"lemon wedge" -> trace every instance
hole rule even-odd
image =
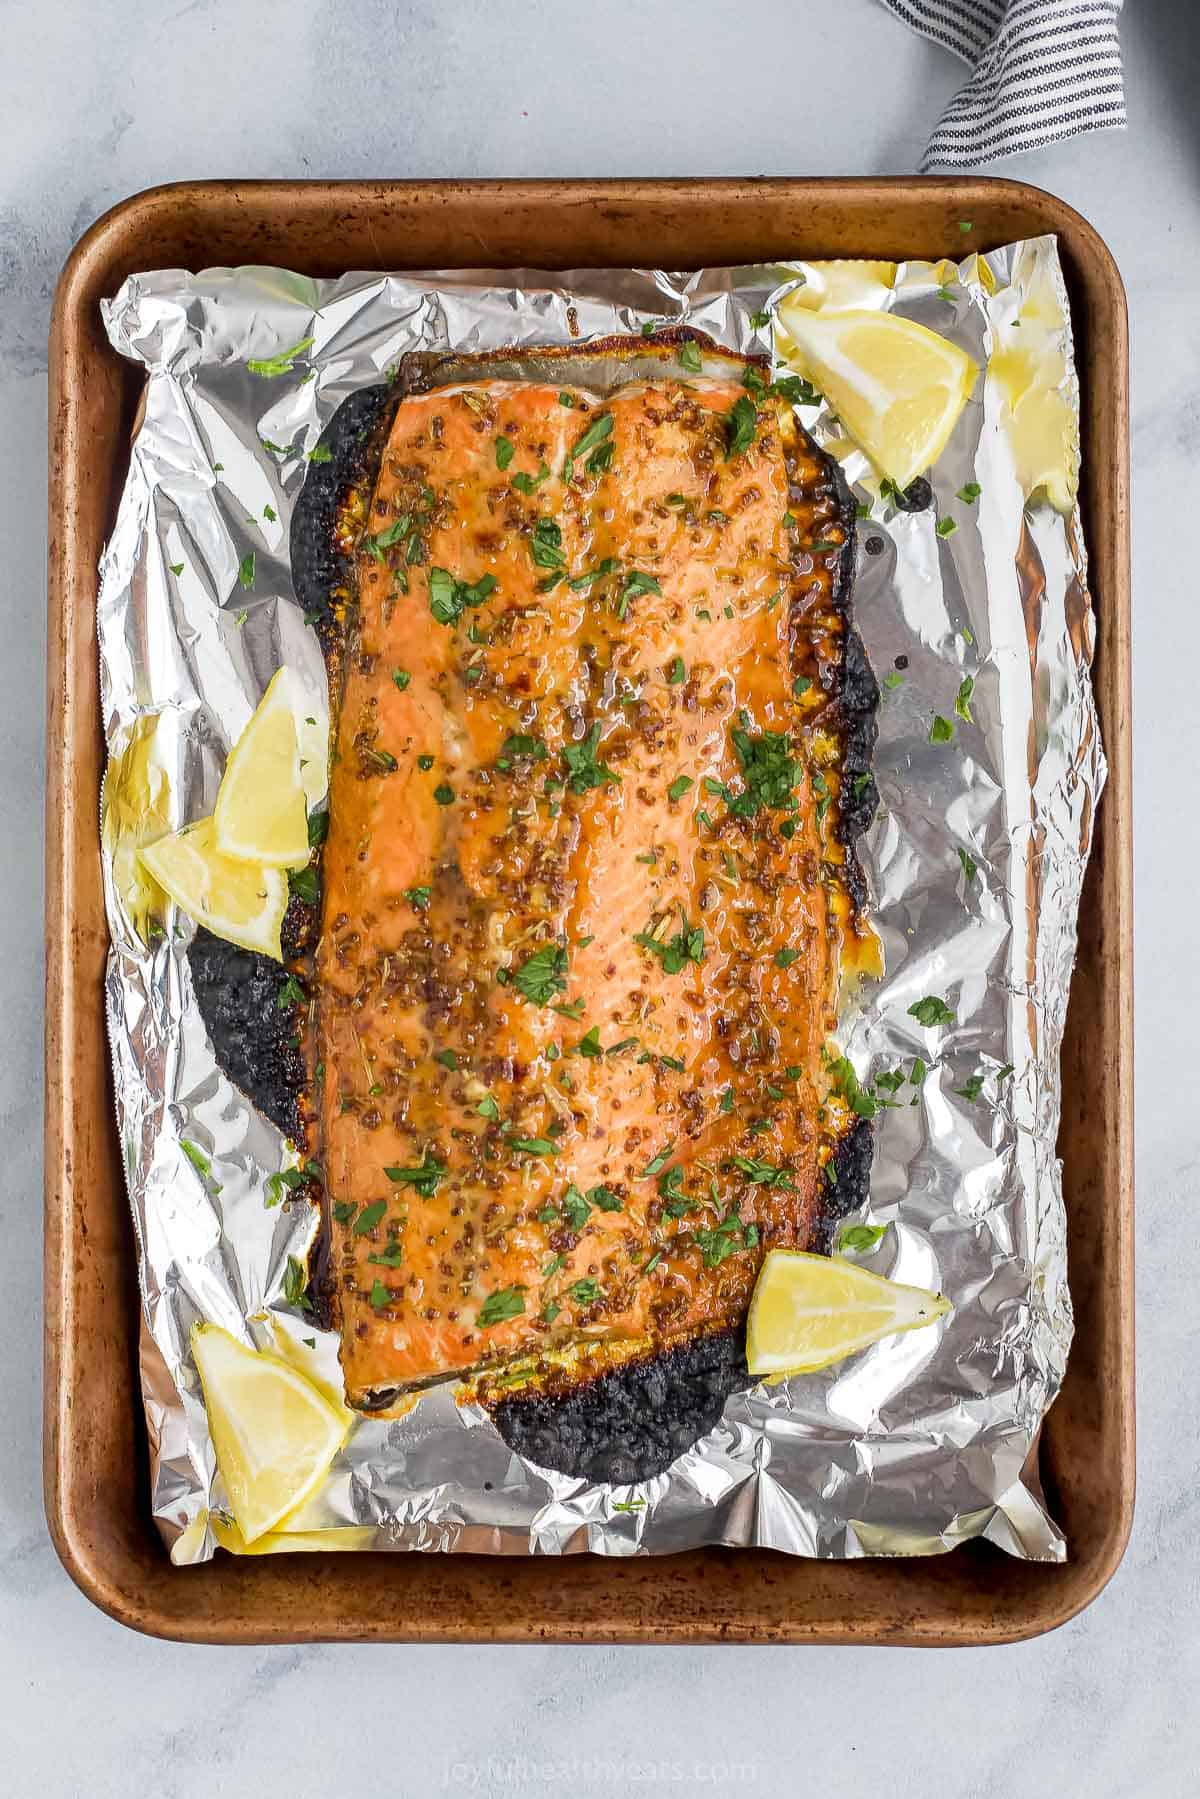
[[[184,912],[223,939],[282,961],[281,926],[288,902],[288,884],[285,874],[275,867],[258,866],[220,854],[216,846],[214,820],[204,819],[140,848],[139,860],[157,883]]]
[[[952,1310],[948,1301],[932,1292],[894,1282],[840,1259],[789,1250],[771,1250],[765,1258],[752,1297],[747,1326],[747,1360],[751,1374],[776,1378],[814,1370],[843,1359],[888,1335],[925,1326]]]
[[[788,299],[779,306],[778,350],[823,392],[852,436],[884,475],[902,489],[939,459],[979,374],[976,364],[958,347],[936,333],[897,314],[857,309],[829,313],[809,311]]]
[[[298,726],[298,681],[285,666],[276,672],[251,718],[230,751],[213,812],[217,847],[223,855],[263,867],[297,868],[309,861],[307,811]]]
[[[170,786],[166,755],[159,740],[160,714],[144,714],[134,721],[123,749],[111,755],[104,781],[102,804],[102,838],[111,853],[113,884],[134,928],[144,943],[150,942],[152,921],[161,919],[166,897],[141,864],[139,852],[143,844],[170,829]]]
[[[215,1513],[209,1518],[216,1543],[233,1555],[257,1555],[302,1552],[334,1552],[366,1549],[372,1546],[378,1534],[374,1526],[351,1526],[300,1532],[269,1531],[249,1543],[235,1524],[229,1523]]]
[[[247,1348],[218,1326],[197,1323],[191,1333],[192,1350],[202,1384],[216,1459],[240,1535],[251,1545],[307,1499],[320,1483],[348,1433],[344,1415],[292,1366],[273,1355]]]

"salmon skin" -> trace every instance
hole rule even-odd
[[[853,837],[875,806],[870,766],[877,689],[848,621],[854,514],[843,484],[758,366],[715,353],[684,374],[674,347],[636,344],[638,377],[603,395],[586,384],[586,357],[523,381],[477,369],[419,393],[397,387],[354,396],[325,433],[337,453],[310,473],[293,525],[293,575],[303,604],[322,613],[336,718],[308,1050],[313,1076],[309,1149],[323,1170],[326,1285],[351,1405],[384,1414],[410,1392],[452,1378],[490,1408],[508,1439],[546,1463],[603,1478],[645,1478],[694,1440],[745,1376],[741,1329],[765,1249],[827,1247],[830,1220],[862,1199],[871,1135],[830,1074],[841,956],[860,926]]]

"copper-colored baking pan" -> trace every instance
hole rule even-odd
[[[1132,1193],[1132,1021],[1127,326],[1122,281],[1101,239],[1072,209],[1034,188],[1003,180],[795,180],[386,183],[200,182],[149,190],[108,212],[77,245],[58,284],[51,341],[46,1052],[45,1488],[49,1526],[66,1569],[96,1604],[130,1626],[165,1636],[216,1642],[352,1640],[751,1641],[970,1644],[1026,1638],[1061,1623],[1096,1597],[1119,1563],[1131,1524],[1134,1484]],[[216,1559],[200,1568],[173,1569],[148,1515],[146,1447],[137,1372],[138,1303],[133,1243],[112,1106],[102,991],[106,944],[97,823],[103,749],[96,676],[96,568],[124,476],[140,375],[106,346],[97,307],[135,269],[261,263],[328,276],[359,268],[661,266],[683,268],[805,257],[937,258],[1047,232],[1057,233],[1070,289],[1083,390],[1083,504],[1099,636],[1095,675],[1110,772],[1086,885],[1063,1059],[1063,1159],[1077,1334],[1064,1387],[1041,1437],[1042,1479],[1071,1551],[1065,1566],[1024,1565],[979,1542],[940,1557],[820,1563],[752,1550],[702,1550],[665,1558],[500,1558],[407,1554]]]

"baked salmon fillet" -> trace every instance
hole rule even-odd
[[[356,490],[337,527],[351,559],[335,672],[335,729],[309,1044],[315,1076],[311,1144],[323,1174],[328,1240],[325,1270],[350,1404],[383,1412],[432,1382],[460,1379],[487,1405],[545,1402],[717,1335],[736,1344],[765,1249],[819,1247],[855,1115],[830,1074],[841,956],[856,927],[844,818],[871,781],[865,755],[851,768],[839,706],[847,653],[847,615],[835,592],[854,528],[839,485],[761,369],[718,359],[718,375],[658,375],[601,395],[573,383],[480,377],[387,399],[367,433]]]

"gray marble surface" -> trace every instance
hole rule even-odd
[[[871,0],[760,0],[755,7],[620,0],[590,8],[464,0],[200,0],[171,5],[145,0],[7,0],[0,43],[5,155],[0,163],[0,502],[8,627],[0,669],[0,836],[11,858],[0,896],[0,1005],[8,1048],[0,1064],[0,1227],[10,1260],[0,1332],[0,1794],[193,1796],[271,1791],[543,1793],[558,1785],[579,1799],[646,1790],[915,1795],[1191,1795],[1200,1769],[1200,1592],[1199,1309],[1192,1268],[1200,1187],[1200,1111],[1191,1092],[1200,986],[1186,922],[1200,870],[1192,757],[1200,752],[1194,581],[1186,541],[1200,447],[1200,118],[1195,105],[1200,29],[1191,0],[1130,0],[1124,26],[1131,129],[993,166],[1057,191],[1096,223],[1125,271],[1134,335],[1140,1388],[1141,1490],[1133,1543],[1117,1579],[1088,1613],[1046,1640],[995,1652],[439,1648],[202,1650],[137,1639],[93,1610],[62,1573],[45,1533],[39,1488],[41,1159],[41,867],[47,314],[55,276],[73,240],[108,205],[145,185],[180,177],[908,172],[961,67],[905,31]]]

